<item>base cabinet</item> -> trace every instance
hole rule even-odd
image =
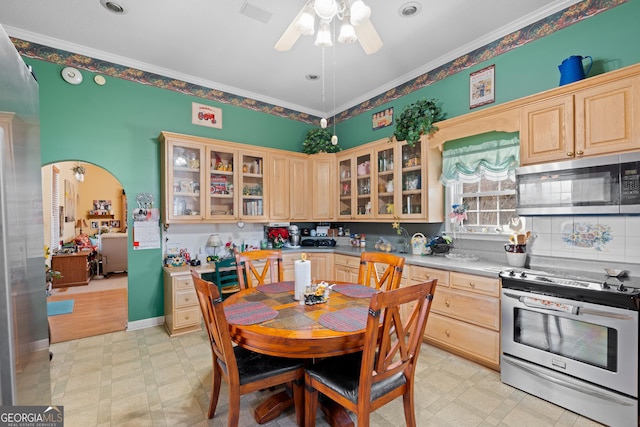
[[[189,272],[179,274],[175,274],[165,271],[164,274],[165,326],[169,335],[174,336],[200,330],[201,328],[201,318],[200,309],[192,278]]]
[[[410,283],[418,283],[437,277],[438,282],[425,332],[425,341],[429,343],[499,371],[500,339],[500,313],[499,280],[491,278],[421,267],[411,266]]]
[[[307,253],[307,258],[311,264],[311,280],[330,280],[334,279],[333,269],[334,261],[334,254],[330,253]],[[300,260],[302,253],[283,254],[284,281],[295,281],[295,261]]]
[[[334,257],[334,263],[335,281],[341,281],[351,283],[357,283],[358,276],[359,270],[360,258],[358,257],[343,255],[336,254]]]

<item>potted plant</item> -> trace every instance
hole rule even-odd
[[[406,140],[408,145],[413,147],[423,134],[434,134],[439,128],[433,124],[445,118],[445,116],[438,104],[437,99],[422,99],[404,107],[396,121],[396,127],[393,136],[399,141]]]
[[[310,154],[315,154],[320,152],[331,153],[335,153],[341,150],[338,144],[332,144],[332,134],[326,129],[318,127],[309,130],[303,143],[303,153]]]

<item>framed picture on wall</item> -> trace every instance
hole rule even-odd
[[[64,200],[66,217],[64,222],[75,222],[75,206],[76,202],[75,187],[73,183],[69,180],[64,180],[64,192],[65,190]]]
[[[110,227],[113,228],[120,228],[120,220],[111,220],[110,223]]]
[[[96,231],[99,227],[99,221],[91,221],[91,229],[96,229]]]
[[[470,108],[474,108],[495,102],[495,65],[491,65],[480,70],[474,72],[470,74]]]
[[[389,126],[393,123],[393,119],[394,111],[393,107],[391,107],[372,114],[372,130],[377,130]]]

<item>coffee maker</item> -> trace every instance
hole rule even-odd
[[[301,247],[300,246],[301,235],[299,227],[294,224],[289,226],[288,230],[289,236],[289,246],[295,248]]]

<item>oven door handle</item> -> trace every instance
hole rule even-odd
[[[571,306],[570,304],[563,304],[567,306],[575,308],[575,312],[572,312],[561,309],[554,309],[551,307],[527,304],[526,300],[522,300],[526,297],[521,295],[517,295],[510,293],[507,291],[503,291],[503,296],[518,300],[524,306],[535,309],[541,312],[563,312],[568,314],[581,315],[587,314],[602,317],[624,320],[633,320],[632,316],[624,314],[612,313],[607,311],[575,306]]]
[[[552,375],[544,373],[533,367],[513,359],[504,357],[502,361],[510,364],[529,373],[530,375],[535,376],[581,393],[588,394],[599,399],[604,399],[625,406],[629,406],[632,404],[627,400],[617,399],[616,397],[608,393],[607,394],[603,393],[596,389],[583,383],[573,383],[572,381],[558,378]]]

